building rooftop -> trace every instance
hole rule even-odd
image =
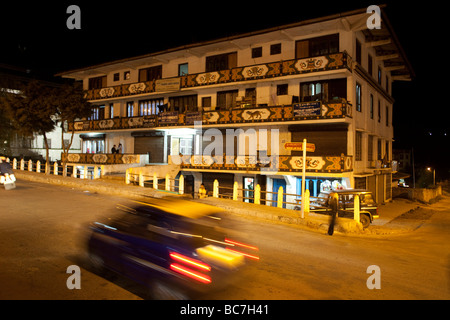
[[[99,64],[76,69],[58,73],[55,76],[80,80],[88,76],[94,76],[109,72],[121,66],[135,68],[147,64],[169,61],[187,54],[200,57],[214,50],[221,50],[241,48],[257,43],[284,38],[293,39],[298,33],[306,30],[313,31],[309,26],[319,23],[340,23],[340,28],[349,31],[362,31],[366,39],[367,45],[376,46],[377,59],[383,60],[391,72],[393,80],[411,80],[414,76],[414,72],[384,10],[385,5],[381,5],[381,29],[368,29],[366,23],[371,14],[367,12],[367,8],[354,10],[301,21],[293,23],[216,39],[189,44],[133,57],[111,61]]]

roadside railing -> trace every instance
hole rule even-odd
[[[63,165],[60,161],[50,162],[45,162],[29,160],[27,161],[23,159],[18,160],[17,158],[12,158],[12,163],[9,157],[5,160],[12,165],[13,170],[17,170],[41,173],[45,173],[55,175],[59,175],[67,177],[72,177],[82,179],[99,179],[102,175],[103,169],[103,165],[97,165],[93,166],[85,165]]]

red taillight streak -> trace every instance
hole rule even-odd
[[[239,246],[247,248],[254,250],[260,250],[257,247],[242,243],[232,240],[225,238],[225,242],[238,246]]]
[[[170,265],[170,269],[177,272],[187,276],[203,283],[211,283],[211,278],[208,276],[194,271],[188,268],[182,266],[176,263],[174,263]]]
[[[259,257],[254,255],[249,254],[242,252],[230,249],[231,248],[225,248],[228,250],[234,253],[240,254],[252,259],[257,260],[259,260]]]
[[[211,271],[211,267],[209,265],[205,264],[200,261],[175,253],[171,252],[170,255],[171,258],[180,262],[182,262],[191,266],[193,266],[200,269],[208,271]]]

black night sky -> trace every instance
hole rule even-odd
[[[95,64],[157,51],[181,45],[248,32],[341,12],[364,8],[377,2],[367,1],[336,1],[332,2],[306,1],[208,1],[177,2],[151,1],[41,1],[32,3],[15,1],[0,4],[0,63],[26,67],[34,74],[51,76],[55,73]],[[385,10],[396,33],[414,69],[416,76],[412,82],[396,82],[393,87],[394,105],[394,148],[413,148],[417,163],[437,167],[437,178],[445,172],[449,175],[449,139],[450,135],[448,98],[442,95],[450,90],[445,87],[449,62],[447,44],[448,16],[442,2],[424,2],[382,1],[388,5]],[[73,3],[81,8],[81,30],[70,30],[66,27],[67,7]]]

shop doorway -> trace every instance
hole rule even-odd
[[[244,202],[250,203],[254,203],[254,185],[255,179],[251,177],[244,177],[243,180],[243,187],[244,191],[243,192],[243,196]]]

